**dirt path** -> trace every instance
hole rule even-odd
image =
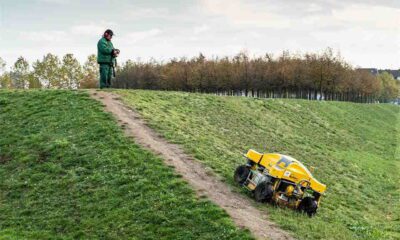
[[[229,186],[221,181],[213,174],[208,171],[202,164],[186,154],[178,145],[169,143],[153,130],[147,126],[141,118],[139,114],[122,104],[118,95],[113,93],[91,90],[90,94],[93,98],[101,102],[105,105],[105,109],[113,114],[125,130],[126,134],[135,138],[136,142],[162,157],[167,165],[173,166],[178,173],[193,187],[198,195],[202,196],[206,196],[212,201],[226,211],[234,221],[237,226],[248,228],[257,239],[275,239],[284,240],[293,239],[290,235],[282,230],[274,223],[269,220],[266,212],[261,211],[253,206],[253,200],[232,191]]]

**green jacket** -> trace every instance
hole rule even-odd
[[[98,51],[97,54],[97,61],[99,64],[102,63],[113,63],[114,60],[111,54],[113,49],[114,49],[113,45],[111,41],[107,41],[103,36],[98,42],[97,47]]]

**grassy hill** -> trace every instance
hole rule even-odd
[[[400,130],[400,108],[392,105],[373,105],[337,102],[324,102],[300,100],[267,100],[237,97],[223,97],[208,95],[171,92],[132,90],[117,90],[126,104],[133,106],[142,114],[149,124],[172,142],[182,144],[187,152],[192,154],[220,175],[229,183],[233,185],[232,175],[236,166],[245,162],[240,154],[251,148],[261,151],[279,152],[291,155],[309,166],[316,166],[315,177],[326,185],[328,189],[317,216],[311,219],[290,210],[259,204],[260,208],[266,208],[273,219],[283,228],[291,231],[300,239],[400,239],[400,174],[399,138]]]
[[[90,98],[86,93],[74,91],[26,91],[10,92],[0,91],[0,239],[238,239],[252,239],[248,231],[237,229],[225,212],[207,200],[197,198],[189,186],[158,158],[148,152],[143,150],[126,138],[110,114],[104,113],[100,104]]]

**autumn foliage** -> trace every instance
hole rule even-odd
[[[207,59],[202,53],[197,57],[189,59],[185,58],[173,59],[166,63],[154,61],[142,62],[127,61],[119,70],[113,87],[123,88],[169,90],[211,93],[222,95],[247,96],[269,98],[293,98],[363,102],[387,101],[396,98],[398,94],[398,86],[395,79],[388,80],[390,84],[382,84],[381,76],[374,76],[369,72],[355,69],[343,60],[338,53],[336,56],[330,48],[321,54],[309,53],[302,55],[285,52],[275,57],[269,54],[261,57],[249,57],[246,52],[242,52],[233,57]]]
[[[258,57],[251,57],[246,52],[242,52],[233,57],[221,57],[207,58],[202,54],[190,59],[186,58],[172,59],[166,63],[153,60],[145,62],[129,60],[117,68],[117,76],[113,81],[113,88],[168,90],[210,93],[221,95],[246,96],[265,98],[295,98],[315,100],[334,100],[372,103],[373,102],[388,102],[399,97],[399,81],[395,80],[391,74],[384,72],[376,76],[365,70],[356,69],[342,59],[339,53],[335,54],[330,47],[321,53],[291,54],[286,51],[276,57],[270,54]],[[99,71],[95,55],[90,55],[82,66],[71,53],[61,57],[48,53],[40,60],[35,61],[31,66],[22,56],[11,66],[10,71],[4,71],[5,63],[0,57],[0,88],[31,88],[73,89],[82,88],[94,88],[98,87]]]

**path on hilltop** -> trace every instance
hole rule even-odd
[[[253,200],[232,191],[229,185],[219,180],[216,175],[212,173],[204,167],[202,163],[185,153],[179,145],[169,143],[152,129],[148,127],[137,112],[122,103],[118,95],[110,92],[91,90],[89,92],[92,97],[104,104],[105,110],[113,114],[125,131],[127,135],[133,137],[137,143],[141,145],[145,148],[159,155],[167,165],[174,167],[175,171],[181,175],[193,188],[199,196],[205,196],[228,213],[237,226],[248,228],[257,239],[264,239],[289,240],[294,239],[289,234],[281,229],[274,223],[269,220],[266,212],[258,209],[254,206]]]

